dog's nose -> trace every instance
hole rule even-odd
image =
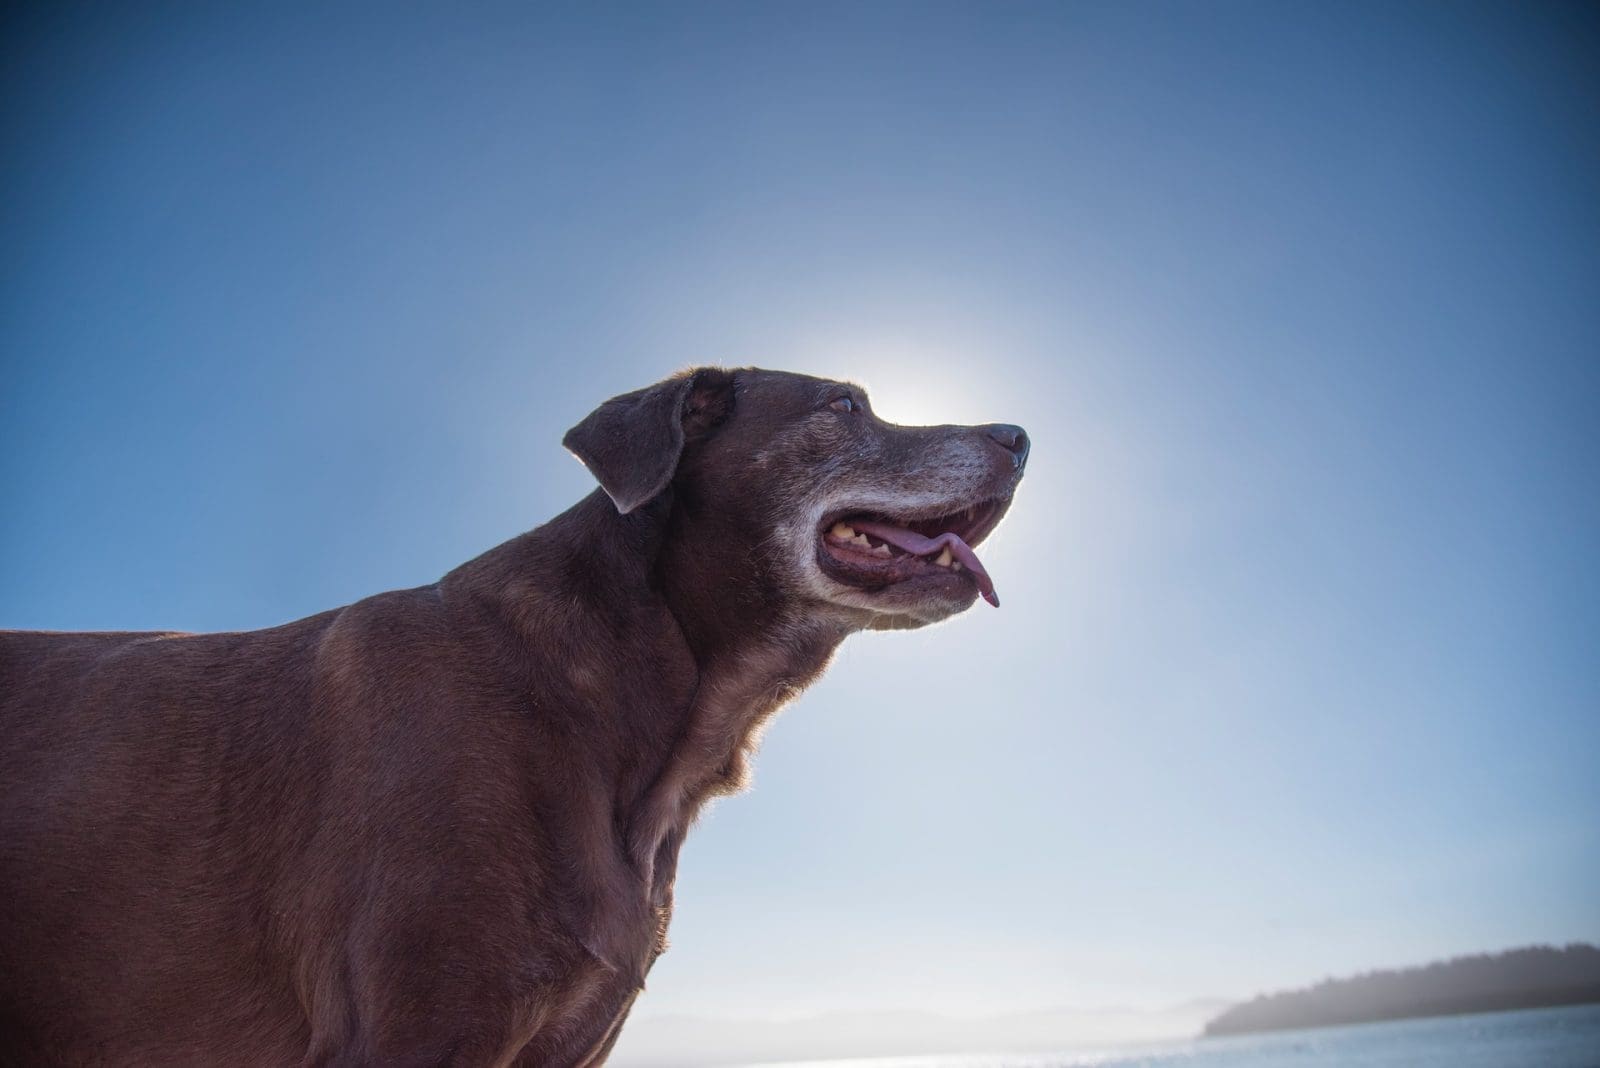
[[[1030,445],[1026,432],[1019,426],[1008,424],[991,424],[984,428],[988,436],[1011,453],[1014,468],[1020,468],[1026,460]]]

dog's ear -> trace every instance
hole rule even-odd
[[[622,515],[629,513],[658,496],[672,480],[686,442],[706,434],[730,414],[733,398],[733,374],[719,369],[707,368],[681,374],[656,385],[611,398],[566,433],[562,444],[587,466]]]

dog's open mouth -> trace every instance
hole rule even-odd
[[[973,549],[996,525],[1009,504],[1010,496],[985,501],[948,514],[923,517],[892,516],[872,511],[835,512],[824,519],[820,529],[819,559],[826,571],[836,579],[864,589],[878,590],[913,580],[974,582],[985,600],[998,608],[999,600],[990,577]]]

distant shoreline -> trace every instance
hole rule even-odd
[[[1570,1006],[1600,1002],[1600,949],[1582,943],[1561,948],[1531,947],[1498,954],[1464,957],[1414,968],[1378,972],[1323,982],[1308,988],[1261,996],[1224,1011],[1205,1026],[1202,1037],[1207,1038],[1398,1020]]]

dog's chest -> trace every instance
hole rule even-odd
[[[794,697],[821,672],[838,641],[823,641],[815,631],[789,632],[708,670],[702,678],[687,728],[629,829],[628,850],[652,887],[652,900],[659,904],[667,899],[671,874],[661,870],[662,846],[674,847],[700,808],[710,798],[742,790],[749,780],[749,759],[771,717]]]

